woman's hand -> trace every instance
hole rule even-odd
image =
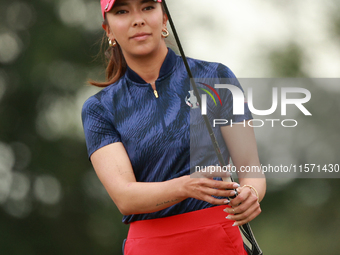
[[[183,184],[183,191],[181,192],[185,197],[189,197],[197,199],[202,200],[215,205],[220,205],[227,204],[230,202],[227,198],[221,199],[216,198],[212,196],[221,197],[231,197],[235,195],[235,189],[241,186],[234,182],[225,182],[212,179],[215,177],[219,177],[224,178],[231,176],[229,172],[222,172],[214,171],[214,166],[210,166],[210,172],[196,172],[188,176],[184,176],[185,181]]]
[[[261,210],[257,193],[253,189],[248,186],[244,186],[237,189],[239,195],[228,204],[232,207],[227,207],[224,211],[228,213],[227,219],[235,221],[234,226],[239,226],[251,221],[261,213]]]

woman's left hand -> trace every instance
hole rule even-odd
[[[232,201],[228,204],[232,207],[227,207],[224,211],[230,214],[226,218],[235,221],[234,226],[239,226],[251,221],[261,213],[261,210],[257,195],[249,186],[244,186],[237,189],[238,193],[237,197],[231,200]]]

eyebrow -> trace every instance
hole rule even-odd
[[[120,2],[115,3],[113,7],[113,8],[123,6],[125,6],[129,5],[128,2],[124,1],[120,1]],[[141,4],[143,4],[149,2],[156,2],[153,0],[142,0],[141,2],[140,0]]]

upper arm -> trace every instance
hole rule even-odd
[[[112,199],[120,210],[120,202],[124,195],[124,189],[127,187],[128,183],[136,182],[136,180],[130,160],[124,147],[121,142],[116,142],[103,147],[99,149],[92,154],[90,158],[97,175]]]

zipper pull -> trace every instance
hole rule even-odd
[[[154,90],[154,94],[157,99],[159,97],[158,94],[157,90]]]
[[[152,89],[153,89],[155,97],[158,98],[158,96],[159,98],[158,93],[156,89],[156,85],[155,82],[151,82],[150,84]]]

